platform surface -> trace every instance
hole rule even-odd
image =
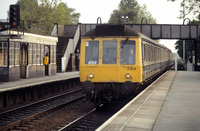
[[[5,82],[0,82],[0,92],[2,92],[14,90],[18,89],[32,86],[37,85],[38,85],[51,82],[58,81],[66,80],[68,79],[75,78],[79,77],[79,72],[77,71],[73,72],[71,72],[59,73],[55,74],[57,75],[48,76],[33,78],[25,79],[21,79],[17,81]]]
[[[162,76],[147,88],[112,117],[96,130],[117,131],[200,131],[200,72],[199,72],[169,71]]]

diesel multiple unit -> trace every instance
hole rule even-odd
[[[167,69],[171,66],[172,54],[171,50],[131,28],[127,26],[123,25],[98,25],[98,26],[84,35],[81,40],[80,63],[80,81],[82,82],[82,86],[83,90],[91,100],[97,105],[114,100],[118,100],[120,96],[129,94],[134,92],[138,88],[137,84],[138,85],[148,82],[153,77]]]

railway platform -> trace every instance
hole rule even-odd
[[[114,115],[101,126],[96,130],[99,131],[101,130],[120,131],[154,131],[199,131],[200,127],[199,123],[200,123],[200,72],[178,71],[179,72],[173,71],[168,71],[148,87],[135,98],[127,104],[127,105]]]
[[[69,72],[61,73],[57,73],[56,75],[40,77],[27,79],[21,79],[17,81],[5,82],[0,82],[0,91],[1,93],[6,91],[10,91],[24,88],[34,86],[52,82],[65,80],[74,78],[78,78],[79,76],[79,72],[77,71],[73,72]]]
[[[69,89],[79,85],[80,81],[79,78],[79,74],[78,70],[73,72],[57,73],[57,75],[47,76],[34,78],[26,79],[21,79],[17,81],[5,82],[0,82],[0,110],[5,107],[10,107],[19,105],[20,103],[24,103],[30,101],[32,101],[44,98],[55,94],[64,92]]]

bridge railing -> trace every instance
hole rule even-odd
[[[139,25],[133,24],[132,24],[127,25],[134,29],[153,39],[195,39],[200,38],[199,32],[200,34],[200,28],[199,26],[187,25],[177,25],[159,24],[137,24]]]
[[[167,24],[124,24],[136,30],[149,37],[153,39],[199,39],[200,37],[200,26],[186,25],[181,25],[171,24],[173,25]],[[82,28],[83,32],[82,32],[83,34],[92,29],[96,27],[97,24],[82,24]]]

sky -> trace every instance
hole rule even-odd
[[[107,23],[113,10],[118,9],[118,6],[121,0],[60,0],[63,2],[67,3],[68,7],[76,9],[76,13],[77,12],[81,14],[79,21],[81,23],[96,23],[98,17],[101,17],[102,21],[102,23]],[[158,24],[182,24],[183,20],[178,19],[179,13],[180,15],[179,10],[181,10],[180,4],[182,0],[177,0],[176,2],[172,2],[165,0],[137,0],[140,5],[146,4],[147,8],[147,9],[157,21]],[[9,4],[14,4],[18,1],[16,0],[1,0],[0,9],[0,19],[7,19],[7,12],[9,9]],[[174,48],[174,44],[177,40],[161,40],[160,43],[163,44],[169,48],[174,52],[176,52]]]

